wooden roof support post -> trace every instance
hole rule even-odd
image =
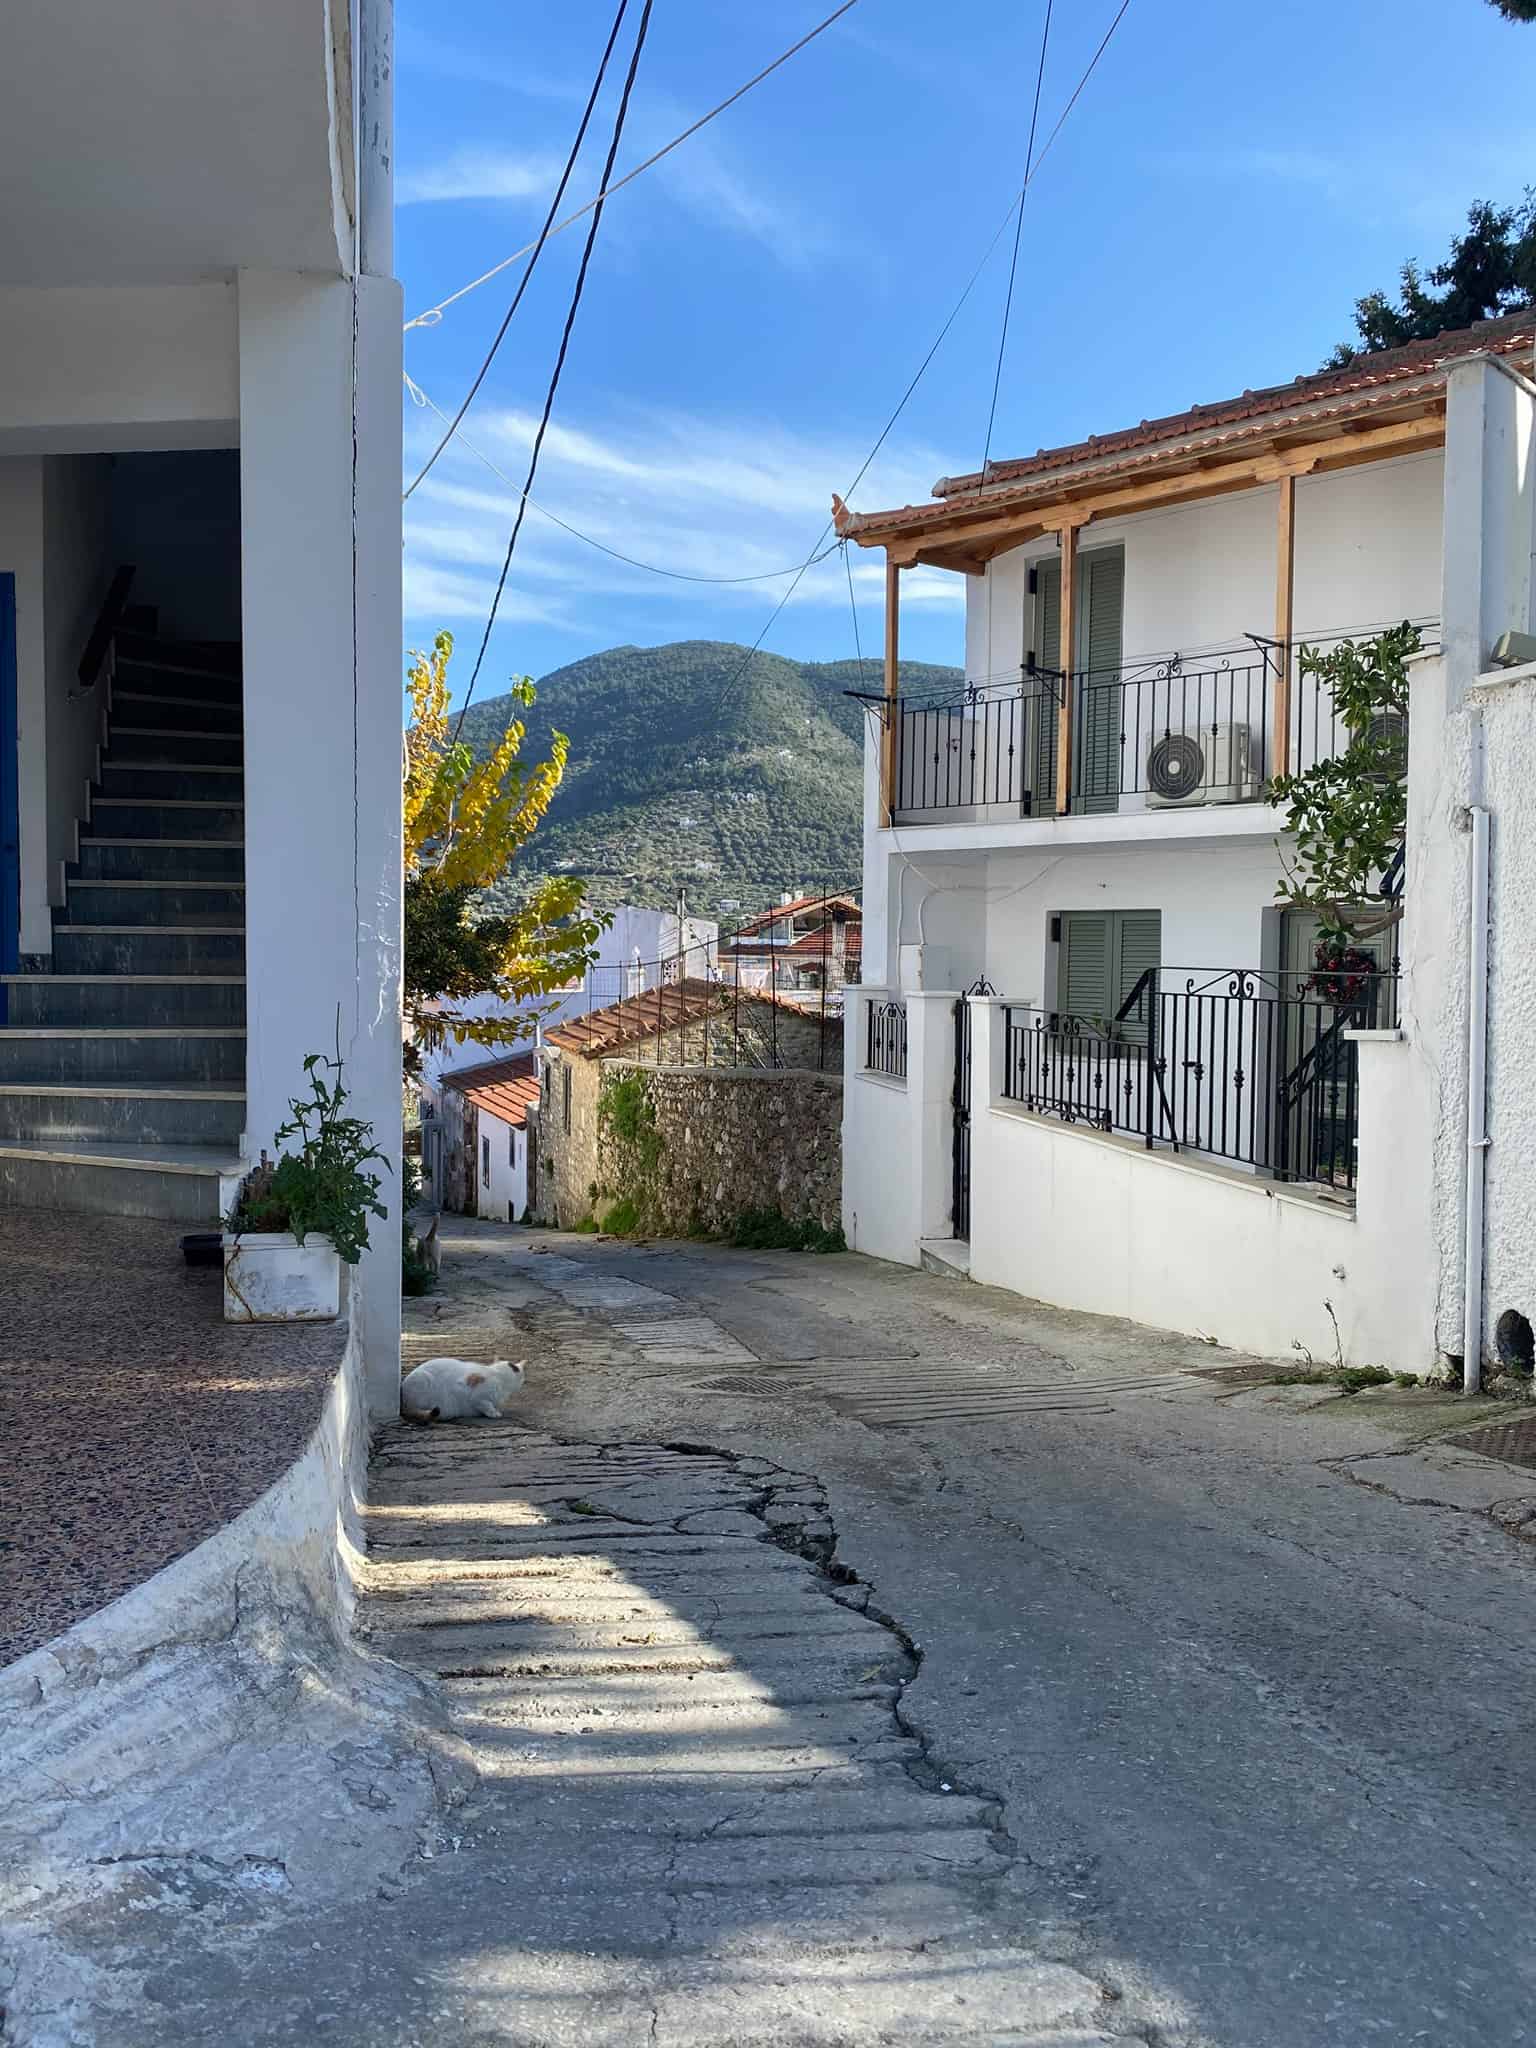
[[[1062,698],[1057,720],[1056,810],[1059,815],[1066,815],[1070,809],[1072,755],[1072,731],[1075,708],[1075,695],[1073,677],[1076,635],[1076,578],[1078,529],[1075,524],[1067,523],[1060,530],[1059,661]]]
[[[1278,499],[1275,630],[1277,668],[1273,713],[1271,776],[1290,772],[1291,673],[1294,585],[1295,499],[1296,475],[1289,471],[1278,478]]]
[[[884,659],[884,718],[882,738],[881,785],[881,824],[888,827],[894,820],[900,710],[899,697],[899,624],[900,566],[888,556],[886,566]]]

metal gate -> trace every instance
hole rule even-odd
[[[954,1069],[952,1091],[952,1234],[956,1239],[969,1240],[971,1207],[971,1015],[969,997],[973,995],[991,996],[996,993],[984,978],[978,978],[959,998],[954,1007]]]

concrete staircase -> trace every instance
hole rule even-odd
[[[221,1181],[237,1173],[245,1106],[244,865],[241,683],[237,648],[169,641],[140,633],[120,633],[98,768],[65,877],[65,906],[55,911],[50,969],[0,976],[0,1204],[158,1217],[213,1225],[221,1210]]]

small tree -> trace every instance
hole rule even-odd
[[[414,653],[407,678],[413,716],[404,741],[404,977],[408,1068],[452,1038],[494,1048],[531,1036],[544,1009],[524,1007],[518,1016],[467,1017],[459,1006],[487,992],[510,1004],[529,1005],[584,974],[605,921],[583,911],[584,882],[564,877],[542,883],[510,914],[482,917],[475,911],[481,892],[504,877],[544,816],[562,781],[569,744],[564,734],[553,734],[549,759],[525,768],[519,759],[526,726],[514,717],[484,762],[450,733],[448,667],[453,647],[452,634],[440,632],[430,654]],[[511,695],[524,709],[535,701],[531,680],[516,682]]]
[[[1326,651],[1302,647],[1299,672],[1324,684],[1351,739],[1342,753],[1295,774],[1274,777],[1270,785],[1270,799],[1288,807],[1287,829],[1295,841],[1295,854],[1276,890],[1278,899],[1318,915],[1325,937],[1337,945],[1376,934],[1398,921],[1402,907],[1381,897],[1381,879],[1403,844],[1406,816],[1407,658],[1421,645],[1418,629],[1406,621],[1366,642],[1344,641]]]
[[[1447,258],[1424,271],[1413,261],[1402,265],[1397,299],[1379,289],[1355,302],[1356,342],[1340,343],[1324,368],[1343,367],[1361,355],[1393,348],[1530,306],[1536,301],[1536,198],[1529,189],[1520,204],[1501,208],[1480,200],[1469,209],[1466,231],[1453,239]],[[1536,18],[1536,0],[1528,1]]]

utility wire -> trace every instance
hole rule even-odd
[[[657,151],[609,187],[606,174],[597,196],[547,231],[557,235],[648,170],[725,111],[797,54],[857,4],[857,0],[844,0],[841,5],[764,68]],[[525,245],[479,277],[406,323],[406,329],[438,325],[446,309],[542,245],[543,235],[538,242]]]
[[[536,474],[545,435],[548,428],[604,210],[601,198],[594,208],[547,392],[500,574],[466,695],[455,726],[455,744],[459,737],[487,651]],[[638,31],[622,89],[603,172],[603,186],[611,174],[621,139],[652,11],[653,0],[644,0]]]
[[[1015,218],[1012,250],[984,448],[982,471],[984,475],[990,459],[990,449],[996,415],[1014,292],[1027,194],[1033,170],[1034,150],[1054,0],[1047,0],[1026,150],[1025,174]]]
[[[630,0],[620,0],[588,99],[554,194],[539,233],[531,249],[530,260],[494,338],[458,410],[434,450],[402,496],[407,501],[438,460],[461,423],[485,379],[533,275],[543,249],[552,231],[554,219],[576,164]]]
[[[1109,45],[1131,2],[1123,0],[1050,134],[1035,159],[1017,196],[1009,207],[955,305],[918,368],[850,487],[842,494],[845,502],[851,498],[906,406],[974,288],[1016,209],[1021,208],[1029,187]],[[819,551],[835,523],[829,519],[792,584],[783,595],[744,660],[722,690],[715,709],[723,709],[727,695],[735,689],[805,573],[820,558]]]
[[[797,565],[791,564],[780,569],[737,576],[715,576],[679,571],[632,557],[584,532],[527,494],[521,493],[530,507],[552,523],[583,543],[631,567],[651,574],[695,584],[722,585],[748,584],[793,575]],[[515,493],[518,488],[513,479],[488,455],[456,427],[452,437]],[[450,417],[407,372],[404,379],[407,392],[414,404],[429,409],[445,422]],[[828,547],[823,554],[830,554],[834,547]]]

